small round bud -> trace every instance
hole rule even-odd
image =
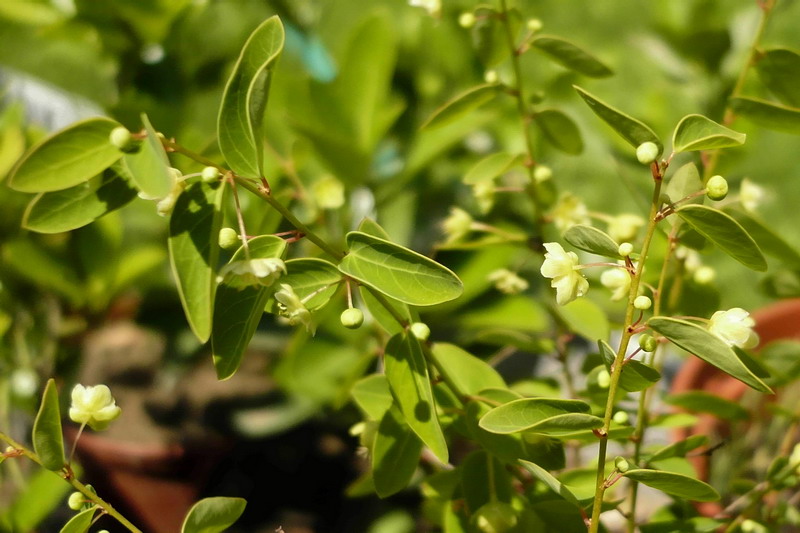
[[[618,411],[613,415],[612,420],[618,424],[627,424],[629,421],[629,416],[627,412],[623,411]]]
[[[86,501],[86,497],[80,492],[73,492],[69,497],[67,503],[69,508],[75,511],[80,511]]]
[[[716,201],[724,199],[728,193],[728,184],[726,179],[718,174],[709,179],[706,185],[706,194],[709,199]]]
[[[476,19],[475,15],[471,12],[464,12],[459,16],[458,20],[458,24],[462,27],[466,29],[472,28],[476,24]]]
[[[484,81],[488,84],[494,84],[498,83],[499,79],[499,77],[497,71],[493,70],[489,70],[485,72],[484,77]]]
[[[644,334],[639,337],[639,345],[642,350],[646,352],[652,352],[656,350],[658,342],[652,335]]]
[[[409,328],[412,334],[419,340],[424,341],[428,339],[430,335],[430,328],[424,323],[420,322],[416,322],[411,324]]]
[[[225,227],[219,231],[218,242],[220,247],[226,250],[230,250],[238,248],[240,244],[240,239],[238,234],[233,228]]]
[[[220,174],[219,170],[216,168],[211,166],[207,166],[202,170],[201,174],[201,178],[203,182],[208,183],[214,183],[218,181]]]
[[[597,383],[599,387],[604,389],[609,387],[611,382],[611,378],[609,373],[607,370],[603,370],[598,373],[597,378]]]
[[[655,143],[651,142],[644,142],[637,147],[636,152],[636,156],[639,162],[643,164],[648,165],[655,161],[659,154],[659,148]]]
[[[633,253],[634,249],[633,245],[628,242],[624,242],[619,245],[618,252],[621,256],[626,257],[630,256],[631,253]]]
[[[649,309],[652,305],[652,301],[650,297],[642,295],[635,298],[634,303],[634,307],[639,310],[645,310]]]
[[[351,329],[357,329],[363,324],[364,318],[363,312],[357,308],[348,308],[341,313],[340,317],[340,321],[342,325],[346,328]]]
[[[659,203],[662,204],[667,205],[671,205],[672,203],[671,197],[666,193],[662,192],[659,197]]]
[[[123,126],[117,126],[109,133],[109,142],[120,150],[127,153],[134,151],[137,148],[138,144],[128,129]]]
[[[747,519],[742,522],[740,526],[740,530],[744,533],[768,533],[769,530],[763,525],[760,523],[750,519]]]
[[[543,26],[543,24],[541,20],[537,18],[532,18],[527,21],[526,25],[529,31],[533,32],[537,32],[541,30]]]
[[[697,268],[693,276],[694,281],[699,284],[703,285],[711,283],[716,277],[716,271],[712,267],[704,265]]]
[[[473,515],[471,520],[476,530],[481,533],[504,533],[513,529],[518,524],[518,512],[509,504],[504,502],[497,501],[486,504],[477,509]]]
[[[537,183],[541,183],[546,181],[552,178],[553,173],[551,168],[545,165],[537,165],[534,169],[533,173],[534,181]]]
[[[620,473],[624,473],[628,471],[630,467],[629,463],[625,458],[618,456],[614,460],[615,467]]]

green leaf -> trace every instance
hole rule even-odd
[[[676,153],[692,151],[716,149],[743,145],[746,139],[746,135],[732,130],[713,121],[704,116],[697,114],[690,114],[681,119],[676,128],[673,135],[673,151]]]
[[[225,497],[209,497],[201,500],[192,506],[183,523],[181,533],[221,533],[228,529],[237,521],[244,511],[247,503],[243,498]]]
[[[543,109],[534,113],[533,117],[535,125],[539,128],[546,139],[556,148],[570,155],[579,155],[583,150],[583,142],[580,131],[574,121],[566,114],[556,109]]]
[[[213,359],[218,379],[222,380],[230,378],[236,371],[241,363],[242,357],[257,327],[265,308],[268,299],[273,291],[274,287],[250,286],[240,290],[223,281],[217,287],[214,302],[211,338]],[[271,235],[263,235],[249,240],[250,255],[252,259],[265,258],[282,258],[287,248],[284,239]],[[246,256],[243,248],[239,248],[230,261],[244,260]]]
[[[255,29],[246,42],[225,88],[218,117],[217,132],[221,152],[231,169],[237,174],[248,177],[259,177],[263,175],[263,119],[267,102],[272,72],[284,44],[284,31],[282,23],[276,15],[268,19]]]
[[[800,134],[800,109],[788,107],[758,99],[750,98],[741,97],[731,99],[730,104],[736,114],[747,119],[757,125],[769,129],[796,134]]]
[[[660,373],[654,368],[639,361],[632,359],[624,363],[622,369],[620,376],[619,386],[624,390],[630,392],[642,391],[658,381],[661,377]],[[607,370],[611,371],[611,367],[615,360],[616,354],[605,341],[601,340],[598,343]]]
[[[663,151],[663,145],[653,131],[648,126],[619,110],[600,100],[583,89],[577,86],[573,86],[594,113],[611,127],[630,144],[635,148],[645,142],[652,142],[658,146],[659,150],[659,156]]]
[[[468,395],[474,395],[486,388],[504,388],[506,384],[498,372],[491,366],[485,362],[455,345],[446,343],[435,343],[431,350],[434,360],[438,363],[436,367],[441,369],[450,383],[454,383],[459,394]]]
[[[73,306],[82,306],[86,300],[84,288],[73,267],[61,258],[49,253],[46,249],[29,238],[23,238],[5,242],[1,250],[4,264],[26,279],[31,281],[41,288],[54,291],[67,299]]]
[[[327,261],[316,258],[302,258],[300,259],[293,259],[286,262],[287,274],[279,279],[279,284],[287,284],[291,286],[297,295],[302,299],[311,296],[305,303],[306,307],[312,311],[322,308],[329,302],[336,292],[343,277],[336,266]],[[267,305],[267,312],[277,312],[277,303],[271,298]]]
[[[425,306],[433,305],[455,299],[463,293],[463,285],[454,273],[440,264],[422,255],[393,243],[359,232],[349,232],[346,237],[348,253],[340,263],[338,268],[344,274],[373,287],[385,295],[410,305]]]
[[[493,409],[480,420],[480,427],[493,433],[505,434],[526,431],[537,433],[553,433],[577,431],[587,429],[594,429],[603,426],[603,420],[589,414],[590,410],[589,405],[581,401],[544,398],[524,398],[506,403]]]
[[[701,446],[707,445],[710,439],[705,435],[693,435],[684,440],[673,443],[658,450],[649,457],[648,462],[657,461],[677,457],[684,457],[690,452]]]
[[[687,163],[679,168],[672,176],[666,186],[666,192],[672,202],[677,202],[688,196],[701,190],[704,188],[697,166],[693,163]],[[705,197],[701,195],[686,201],[690,203],[703,203]]]
[[[93,507],[92,508],[81,511],[70,519],[60,531],[60,533],[86,533],[89,529],[92,523],[97,508]]]
[[[146,134],[138,151],[124,156],[124,163],[130,172],[133,182],[146,199],[158,199],[166,197],[171,191],[174,180],[169,170],[171,165],[160,138],[150,122],[146,114],[142,114],[141,118]]]
[[[501,461],[482,450],[477,450],[470,452],[460,465],[461,475],[461,489],[467,508],[474,510],[491,501],[511,502],[512,495],[510,474]]]
[[[750,416],[748,410],[737,403],[703,391],[689,391],[684,393],[667,395],[664,400],[667,404],[686,409],[693,412],[709,413],[721,419],[730,421],[741,420],[747,420]]]
[[[363,286],[359,286],[359,293],[369,312],[377,324],[390,334],[393,335],[404,330],[404,326],[399,323],[391,313],[375,296],[369,288]],[[384,297],[388,305],[392,307],[395,311],[409,323],[413,322],[412,316],[410,310],[406,304],[393,299]]]
[[[355,402],[358,406],[370,419],[378,421],[382,419],[384,415],[394,403],[386,376],[382,374],[373,374],[358,381],[351,390],[351,394]]]
[[[389,235],[382,226],[381,226],[374,220],[366,216],[359,225],[357,230],[363,233],[385,240],[391,240]]]
[[[800,267],[800,252],[767,224],[757,218],[752,214],[732,206],[726,206],[722,210],[739,223],[753,238],[763,252],[776,258],[794,267]]]
[[[485,84],[470,89],[456,96],[437,109],[419,129],[433,128],[443,126],[484,105],[495,98],[499,91],[499,87],[494,84]]]
[[[594,341],[601,339],[607,339],[610,333],[610,324],[607,315],[597,304],[590,300],[585,298],[580,298],[566,305],[557,307],[556,311],[567,324],[571,330],[589,340]]]
[[[523,467],[527,470],[537,479],[542,482],[554,492],[577,507],[582,508],[581,503],[571,490],[546,470],[535,464],[524,460],[519,460]]]
[[[712,242],[723,251],[747,267],[757,271],[767,271],[767,264],[757,244],[738,222],[728,215],[711,207],[699,205],[685,205],[675,210],[677,214],[697,232]]]
[[[507,170],[521,161],[521,155],[505,152],[498,152],[490,155],[482,159],[469,170],[462,180],[464,184],[471,185],[491,181],[505,173]]]
[[[619,253],[619,244],[614,241],[611,237],[601,230],[587,225],[579,224],[574,225],[567,229],[563,236],[566,241],[577,248],[588,252],[607,257],[618,259],[622,257]]]
[[[110,143],[109,138],[110,132],[120,124],[107,118],[94,118],[78,122],[54,134],[35,145],[15,167],[12,171],[8,183],[10,187],[18,191],[35,193],[62,190],[82,183],[101,173],[123,155],[119,149]]]
[[[550,36],[540,36],[531,41],[532,46],[542,51],[552,58],[557,62],[567,68],[589,77],[596,78],[603,78],[613,75],[613,71],[593,55],[574,44],[566,40]]]
[[[419,437],[442,462],[448,462],[448,448],[438,420],[426,362],[418,339],[411,334],[399,333],[392,337],[386,346],[384,359],[385,371],[392,393],[406,422]]]
[[[647,321],[648,326],[665,337],[677,346],[702,359],[758,391],[768,393],[773,393],[771,389],[746,366],[726,343],[705,329],[688,321],[666,317],[654,317]]]
[[[402,490],[408,486],[416,470],[423,445],[417,436],[403,421],[402,416],[394,406],[386,412],[379,425],[372,451],[372,471],[375,490],[379,497],[385,498]]]
[[[479,426],[479,420],[491,409],[481,401],[471,400],[466,405],[466,413],[458,422],[459,426],[463,423],[466,427],[467,435],[482,448],[504,462],[514,462],[521,457],[530,458],[526,452],[526,447],[521,434],[499,434],[488,432]]]
[[[624,476],[670,495],[693,501],[718,501],[721,497],[714,488],[702,481],[680,474],[664,471],[641,469],[636,469],[625,472]]]
[[[214,188],[200,181],[190,185],[178,198],[170,218],[168,243],[171,266],[185,314],[192,330],[201,342],[206,342],[211,334],[214,297],[214,292],[216,285],[216,268],[219,255],[218,236],[222,222],[222,204],[226,189],[222,183]]]
[[[43,466],[52,471],[59,471],[65,466],[63,437],[59,404],[58,393],[54,379],[50,378],[47,383],[38,412],[34,422],[32,433],[32,440],[35,452],[39,457]]]
[[[781,48],[775,48],[759,53],[755,66],[761,80],[767,88],[785,104],[795,107],[800,107],[800,54],[792,50]]]
[[[3,513],[0,517],[0,524],[8,523],[10,527],[3,530],[24,532],[37,531],[37,526],[60,507],[72,487],[59,476],[53,474],[50,470],[36,468],[25,479],[25,483],[16,494],[12,501],[6,501]]]
[[[136,191],[128,183],[122,168],[115,164],[101,174],[84,183],[59,191],[41,193],[34,198],[28,206],[23,217],[22,226],[29,230],[41,233],[60,233],[83,227],[106,214],[124,206],[136,197]]]

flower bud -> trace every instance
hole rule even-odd
[[[526,25],[529,31],[533,32],[537,32],[541,30],[543,26],[543,24],[541,20],[537,18],[532,18],[527,21]]]
[[[498,83],[499,79],[499,77],[497,71],[493,70],[489,70],[485,72],[484,77],[484,81],[488,84],[494,84]]]
[[[534,169],[533,173],[534,181],[537,183],[541,183],[551,179],[553,173],[551,168],[545,165],[537,165]]]
[[[716,272],[712,267],[703,265],[705,266],[698,267],[694,274],[693,278],[696,283],[703,285],[711,283],[716,277]]]
[[[629,421],[629,416],[627,412],[623,411],[618,411],[613,415],[612,420],[615,422],[619,424],[627,424]]]
[[[227,250],[235,249],[240,245],[240,241],[238,233],[234,229],[229,227],[225,227],[219,231],[218,242],[220,247]]]
[[[611,378],[609,372],[606,370],[601,370],[597,376],[597,383],[599,387],[604,389],[610,387]]]
[[[630,466],[627,460],[621,456],[617,456],[614,461],[615,467],[620,473],[624,473],[629,470]]]
[[[473,515],[471,520],[476,530],[481,533],[504,533],[511,530],[517,525],[518,519],[517,511],[508,503],[497,501],[487,503],[479,508]]]
[[[619,245],[618,252],[621,256],[626,257],[630,256],[631,253],[633,253],[634,249],[633,245],[628,242],[624,242]]]
[[[476,24],[476,19],[475,15],[471,12],[464,12],[459,16],[458,20],[458,24],[462,27],[466,29],[472,28]]]
[[[117,126],[109,133],[109,142],[123,152],[128,153],[135,151],[138,146],[137,142],[133,137],[130,131],[123,126]]]
[[[86,501],[86,497],[80,492],[73,492],[69,497],[67,503],[69,508],[75,511],[80,511]]]
[[[645,310],[649,309],[652,305],[652,301],[650,297],[643,295],[639,295],[641,296],[636,297],[634,301],[634,307],[639,310]]]
[[[363,312],[357,308],[348,308],[341,313],[340,317],[340,321],[342,325],[346,328],[351,329],[357,329],[363,324],[364,318]]]
[[[651,352],[655,351],[658,345],[658,341],[652,336],[647,334],[644,334],[639,337],[639,345],[642,350],[646,352]]]
[[[415,337],[421,341],[425,341],[429,338],[430,334],[430,328],[424,323],[420,322],[416,322],[411,324],[409,328],[411,332]]]
[[[202,170],[201,174],[201,178],[203,182],[208,183],[216,183],[220,177],[220,173],[218,169],[211,166],[207,166]]]
[[[339,209],[345,202],[345,191],[343,183],[333,176],[329,175],[315,182],[312,187],[312,192],[315,200],[318,206],[323,209]]]
[[[726,179],[718,174],[709,179],[706,185],[706,194],[709,199],[716,201],[724,199],[728,193],[728,184]]]
[[[659,148],[655,143],[651,142],[644,142],[637,147],[636,152],[636,156],[639,162],[643,164],[648,165],[655,161],[659,154]]]

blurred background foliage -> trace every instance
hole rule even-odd
[[[420,125],[452,95],[482,83],[487,69],[496,68],[502,81],[511,75],[502,55],[493,54],[485,34],[458,26],[458,15],[475,7],[469,0],[444,0],[440,18],[396,0],[3,0],[0,4],[0,182],[27,147],[46,134],[83,117],[107,114],[135,129],[144,111],[159,131],[210,157],[218,157],[214,135],[222,87],[248,34],[269,15],[280,14],[287,31],[286,49],[274,75],[266,121],[268,178],[279,198],[294,201],[294,210],[303,220],[316,222],[328,239],[338,241],[365,216],[375,216],[395,241],[429,254],[443,237],[439,224],[454,203],[478,212],[462,175],[486,154],[497,150],[524,151],[513,100],[499,100],[442,128],[420,131]],[[571,86],[576,83],[648,124],[667,142],[678,119],[695,112],[720,120],[727,96],[745,60],[759,15],[754,0],[607,0],[603,1],[517,0],[520,13],[543,21],[544,31],[577,42],[615,70],[610,78],[585,79],[532,51],[522,57],[527,91],[543,94],[543,106],[560,108],[577,123],[585,146],[578,157],[558,151],[536,134],[536,159],[552,168],[558,189],[572,191],[598,212],[644,211],[650,182],[628,147],[590,113]],[[127,316],[165,335],[167,361],[176,364],[208,356],[189,334],[170,275],[165,250],[166,225],[149,202],[135,202],[91,225],[68,234],[34,235],[19,228],[29,196],[0,185],[0,364],[3,423],[15,416],[9,405],[32,410],[40,376],[74,373],[80,359],[81,335],[114,317]],[[349,387],[370,363],[363,334],[323,326],[316,341],[306,345],[306,333],[263,327],[254,348],[284,352],[271,373],[290,398],[272,432],[283,431],[328,405],[345,406]],[[800,246],[796,215],[800,189],[797,137],[758,128],[738,119],[732,127],[749,135],[745,148],[726,151],[718,169],[734,186],[746,177],[772,190],[760,215],[795,246]],[[432,309],[426,317],[439,341],[498,325],[527,312],[522,330],[539,331],[549,327],[544,311],[524,298],[510,299],[502,307],[486,293],[490,282],[474,279],[463,299]],[[758,307],[767,299],[755,289],[764,278],[710,252],[703,261],[718,267],[719,307]],[[486,253],[442,252],[441,258],[468,281],[470,274],[515,263],[533,285],[541,285],[536,263],[500,246]],[[762,43],[800,48],[797,35],[800,1],[780,0]],[[331,174],[344,183],[350,203],[344,211],[322,211],[314,202],[315,185]],[[247,227],[252,234],[282,230],[278,215],[244,197]],[[528,213],[523,203],[504,197],[486,221],[511,220],[524,225]],[[744,95],[770,98],[754,72],[750,73]],[[599,288],[589,295],[613,314],[620,311]],[[796,276],[788,272],[783,295],[800,292]],[[200,170],[188,160],[175,157],[172,162],[185,173]],[[409,525],[387,516],[388,532]],[[252,417],[241,427],[262,427],[264,423]],[[674,167],[691,159],[680,155]],[[327,313],[335,320],[341,307]]]

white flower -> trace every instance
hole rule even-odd
[[[441,12],[441,0],[409,0],[409,5],[413,7],[419,7],[423,8],[428,11],[429,14],[433,16],[438,16]]]
[[[721,339],[730,346],[737,346],[741,348],[751,348],[756,346],[759,340],[757,335],[752,329],[755,325],[754,319],[750,317],[748,312],[740,308],[733,308],[726,311],[717,311],[711,317],[708,326],[708,330]]]
[[[443,221],[442,226],[447,237],[446,242],[457,242],[466,236],[471,230],[473,219],[469,213],[457,207],[451,207],[449,216]]]
[[[627,297],[630,291],[631,277],[626,269],[618,268],[612,268],[603,272],[600,279],[602,285],[612,291],[611,301],[615,301],[620,300]]]
[[[272,285],[282,274],[286,273],[286,267],[284,261],[278,258],[262,258],[248,260],[234,261],[224,266],[219,273],[218,280],[240,290],[250,286],[254,286],[258,285],[268,287]]]
[[[557,288],[556,300],[559,305],[565,305],[586,293],[589,286],[588,282],[576,269],[579,265],[579,257],[573,252],[567,252],[557,243],[543,243],[546,250],[544,262],[541,267],[541,274],[547,278],[552,278],[551,287]]]
[[[581,224],[589,224],[590,221],[587,208],[583,202],[578,198],[570,193],[566,193],[560,197],[558,202],[551,212],[550,215],[558,230],[562,232],[574,225]]]
[[[277,302],[280,315],[286,318],[289,324],[293,326],[299,324],[303,324],[308,331],[315,332],[311,320],[311,313],[290,285],[281,283],[278,291],[274,295]]]
[[[79,424],[87,424],[94,430],[102,430],[107,428],[109,424],[121,414],[121,408],[116,405],[109,388],[105,385],[88,386],[88,387],[78,384],[73,389],[71,395],[72,402],[69,412],[70,419]]]
[[[740,187],[739,199],[744,209],[751,212],[755,211],[762,201],[764,199],[765,193],[764,189],[750,181],[748,177],[742,180]]]
[[[527,281],[508,269],[502,268],[489,273],[487,280],[494,283],[496,289],[505,294],[517,294],[526,290],[529,286]]]
[[[608,233],[616,242],[623,242],[632,241],[636,236],[640,228],[644,226],[645,220],[640,216],[633,214],[621,214],[611,219],[608,224]]]

